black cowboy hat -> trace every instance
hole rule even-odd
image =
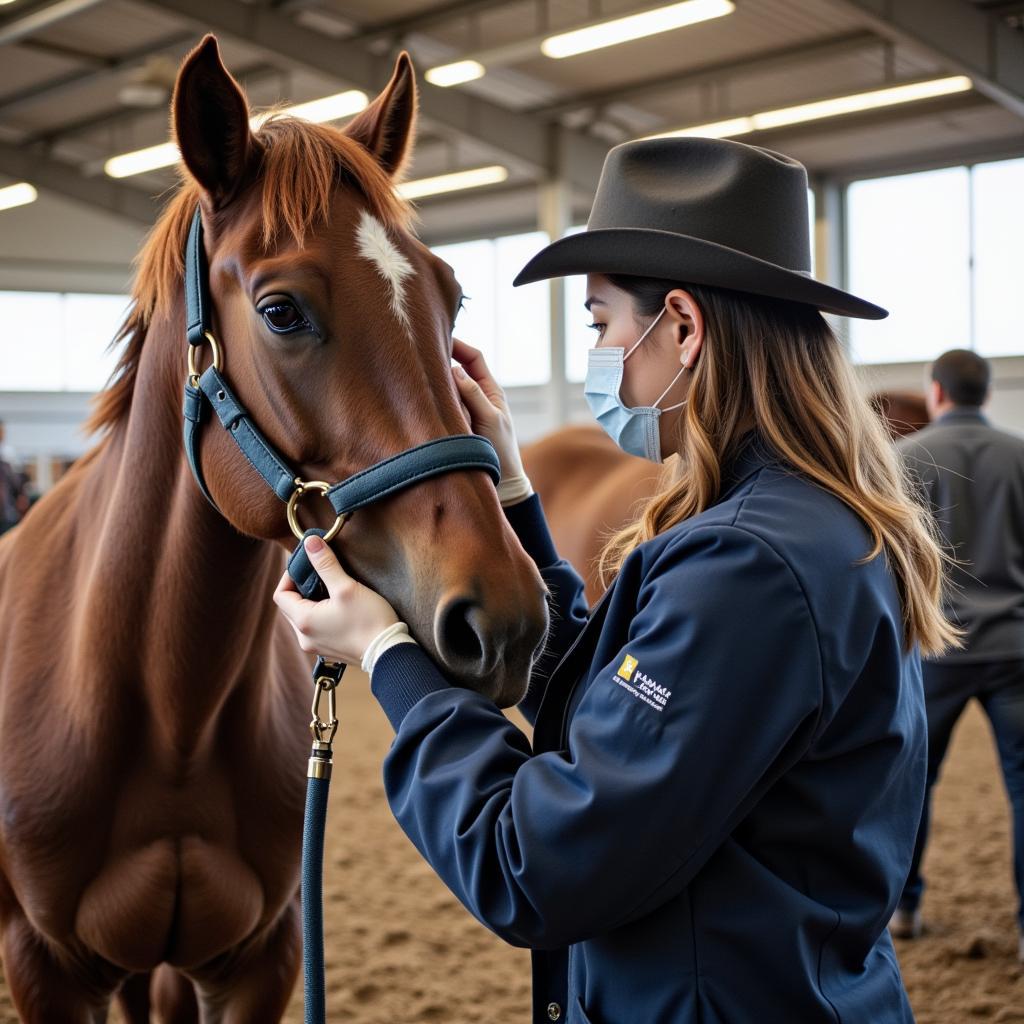
[[[586,231],[558,239],[537,253],[515,277],[514,286],[554,277],[586,273],[623,274],[673,279],[683,283],[707,285],[806,303],[826,312],[867,319],[885,318],[887,310],[811,277],[806,170],[800,162],[768,149],[720,139],[683,137],[639,140],[618,145],[607,153]]]

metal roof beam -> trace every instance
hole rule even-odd
[[[258,48],[267,56],[301,68],[310,68],[373,93],[387,85],[394,64],[390,56],[377,56],[350,40],[332,39],[304,27],[272,9],[235,0],[133,0],[138,4],[182,17],[201,30],[216,31]],[[607,147],[589,136],[560,129],[565,138],[557,140],[564,159],[557,160],[549,140],[548,127],[540,118],[511,110],[458,89],[443,89],[420,80],[420,111],[425,118],[458,136],[480,142],[527,165],[541,175],[551,175],[558,168],[574,186],[591,192],[596,186]]]
[[[11,44],[52,26],[65,19],[81,13],[104,1],[102,0],[56,0],[56,2],[38,3],[30,7],[15,11],[0,22],[0,45]]]
[[[455,0],[401,17],[369,24],[360,28],[353,38],[367,40],[385,38],[397,38],[462,19],[468,19],[494,8],[504,6],[509,0]]]
[[[166,36],[156,42],[136,48],[115,58],[108,59],[102,67],[91,67],[66,73],[41,83],[32,85],[16,92],[0,96],[0,113],[9,113],[68,89],[77,88],[115,72],[131,67],[147,57],[172,50],[179,55],[182,47],[195,39],[194,31],[185,31]]]
[[[1020,158],[1024,157],[1024,140],[1005,138],[989,139],[905,154],[893,155],[851,163],[847,161],[834,167],[825,167],[825,171],[831,174],[839,183],[860,179],[947,168],[953,165],[967,165]]]
[[[888,43],[873,32],[859,31],[761,52],[747,58],[733,59],[689,70],[629,82],[610,88],[583,93],[533,109],[534,113],[550,118],[588,107],[630,102],[636,99],[670,89],[686,88],[707,83],[720,83],[727,79],[785,69],[795,61],[834,60],[873,48],[880,50]]]
[[[92,178],[83,176],[77,167],[22,147],[0,142],[0,172],[18,181],[25,180],[40,188],[111,213],[134,222],[149,225],[155,221],[159,208],[158,203],[145,192],[104,176]]]
[[[998,15],[985,13],[963,0],[834,0],[839,4],[863,16],[870,27],[890,40],[922,47],[960,73],[968,75],[973,79],[976,89],[1024,119],[1024,35],[1014,30]]]
[[[826,125],[837,136],[844,132],[876,127],[882,128],[906,121],[914,121],[924,117],[976,112],[992,108],[989,100],[974,92],[966,92],[887,107],[851,113],[755,131],[736,136],[737,140],[758,146],[781,147],[786,143],[804,138],[821,139]]]
[[[166,111],[170,99],[161,105],[149,108],[119,106],[102,109],[85,117],[55,125],[31,134],[20,140],[23,145],[45,144],[51,146],[60,141],[81,133],[114,126],[128,125],[147,116]],[[281,74],[280,69],[264,63],[259,63],[240,70],[234,75],[247,90],[265,79],[273,78]]]

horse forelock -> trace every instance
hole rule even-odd
[[[236,210],[247,209],[260,218],[259,245],[270,253],[282,239],[291,239],[301,247],[307,234],[328,219],[332,197],[339,184],[348,185],[364,198],[368,213],[387,231],[409,231],[414,223],[414,209],[397,194],[394,182],[365,148],[338,129],[305,121],[274,110],[254,133],[257,157],[256,179],[251,187],[261,191],[258,204],[232,204],[223,212],[228,220]],[[144,338],[153,318],[168,315],[183,301],[184,250],[190,224],[202,192],[198,185],[183,168],[180,182],[135,257],[128,315],[111,344],[124,346],[107,387],[96,396],[85,432],[104,431],[128,415]],[[400,318],[404,312],[395,261],[391,261],[389,274],[377,266],[392,285],[392,307]]]

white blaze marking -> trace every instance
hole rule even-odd
[[[360,255],[372,261],[380,274],[389,285],[391,309],[406,329],[411,329],[411,323],[405,305],[405,279],[414,273],[413,267],[390,238],[383,224],[364,209],[357,230],[358,247]]]

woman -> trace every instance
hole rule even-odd
[[[912,1021],[887,927],[910,861],[925,781],[925,726],[919,658],[956,642],[956,632],[940,613],[943,561],[924,512],[911,500],[884,428],[859,396],[845,353],[818,310],[877,319],[886,311],[810,278],[805,170],[783,155],[733,142],[692,138],[634,141],[609,152],[587,231],[553,243],[531,260],[515,283],[584,272],[599,344],[591,351],[585,393],[595,417],[625,450],[656,460],[678,453],[674,473],[636,522],[611,539],[602,558],[610,589],[588,614],[579,577],[554,551],[538,499],[523,476],[507,405],[478,351],[456,342],[455,384],[477,431],[492,439],[502,459],[505,513],[551,589],[554,624],[521,708],[534,727],[533,745],[486,697],[452,685],[409,636],[386,601],[353,582],[325,547],[310,553],[333,596],[319,607],[302,601],[283,581],[276,598],[309,649],[364,667],[397,735],[383,767],[389,806],[418,849],[471,912],[506,941],[534,949],[534,1020],[618,1024]]]

